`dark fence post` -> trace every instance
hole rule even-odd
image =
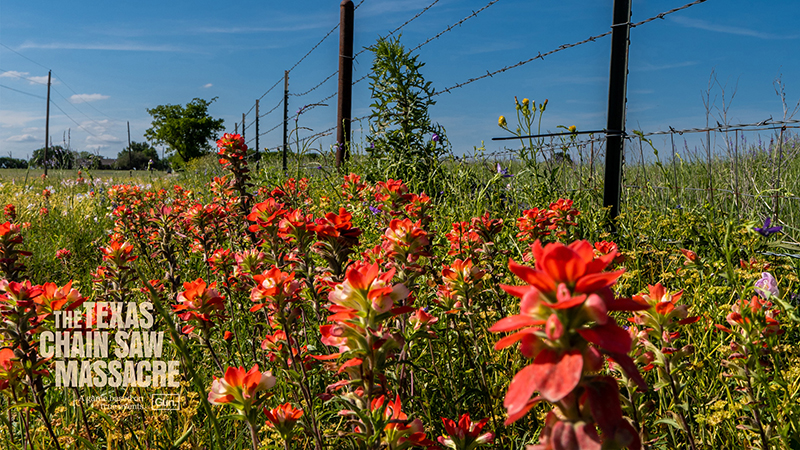
[[[349,156],[347,149],[350,141],[351,131],[352,85],[353,40],[354,22],[354,6],[352,0],[342,0],[340,7],[340,23],[339,56],[337,122],[337,140],[336,163],[337,169]]]
[[[257,98],[255,101],[255,158],[257,162],[260,161],[259,154],[260,149],[259,142],[259,101]]]
[[[288,78],[289,72],[288,70],[285,71],[284,90],[284,101],[283,99],[284,106],[283,129],[283,144],[282,167],[285,175],[288,169],[287,161],[288,143]]]
[[[613,220],[619,215],[622,178],[622,166],[624,150],[626,90],[628,66],[628,51],[630,32],[631,4],[629,0],[614,0],[613,13],[609,90],[606,136],[607,136],[604,190],[604,206],[611,206],[610,215]]]

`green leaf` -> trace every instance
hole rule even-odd
[[[187,440],[191,434],[193,430],[193,425],[190,425],[189,427],[184,434],[177,439],[172,445],[173,448],[177,448]]]
[[[92,450],[96,450],[96,446],[90,442],[90,441],[83,437],[78,435],[74,435],[73,438],[77,441],[81,442],[82,446],[81,448],[89,449]]]
[[[24,402],[22,403],[18,403],[10,406],[5,409],[5,411],[9,411],[13,409],[26,408],[35,408],[38,406],[36,403],[28,402]]]
[[[674,428],[678,430],[684,431],[683,429],[677,421],[671,418],[661,418],[663,419],[656,420],[654,423],[656,424],[663,423],[673,427]]]

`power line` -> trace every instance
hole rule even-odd
[[[92,103],[87,102],[83,102],[87,105],[99,113],[107,117],[112,120],[116,121],[118,120],[101,111],[91,104]],[[74,94],[76,95],[80,95],[64,81],[64,80],[57,76],[57,79]]]
[[[92,136],[97,137],[99,137],[98,136],[88,130],[81,125],[74,119],[70,116],[57,104],[52,100],[49,102],[54,105],[57,108],[67,117],[78,126],[78,127],[82,129]]]
[[[104,127],[104,126],[93,119],[79,109],[78,109],[76,105],[62,95],[59,91],[54,88],[52,88],[59,96],[71,105],[72,105],[74,109],[80,113],[88,119],[93,122],[100,127]]]
[[[46,98],[45,97],[15,89],[1,84],[0,83],[0,87],[13,91],[23,94],[27,95],[41,99],[46,100]]]
[[[47,83],[24,76],[15,71],[11,71],[3,69],[0,69],[3,73],[8,73],[12,76],[18,78],[27,80],[33,83],[44,85],[47,85]]]
[[[427,44],[435,39],[437,39],[442,35],[450,31],[457,26],[459,26],[463,23],[471,18],[476,16],[480,13],[499,1],[500,0],[491,0],[488,4],[464,18],[454,24],[449,26],[444,30],[436,35],[430,38],[417,46],[411,50],[412,52],[418,49]]]
[[[18,55],[31,62],[44,68],[44,69],[51,70],[50,68],[43,65],[35,61],[5,45],[5,44],[0,43],[0,47],[1,46],[9,50]]]

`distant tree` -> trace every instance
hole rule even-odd
[[[28,167],[28,162],[23,159],[19,159],[11,157],[0,157],[0,168],[8,168],[6,169],[12,168],[23,169]]]
[[[50,146],[47,151],[47,159],[45,162],[45,147],[41,148],[34,151],[29,164],[33,167],[42,167],[46,164],[48,168],[65,169],[72,169],[75,162],[75,154],[71,151],[59,145]]]
[[[153,161],[151,166],[153,170],[166,170],[166,162],[159,159],[157,150],[148,143],[131,142],[130,150],[126,148],[120,151],[117,157],[115,168],[123,170],[129,170],[133,169],[142,170],[147,170],[151,160]]]
[[[75,164],[78,168],[99,169],[101,164],[101,157],[86,151],[81,151],[77,153]]]
[[[160,105],[147,111],[153,118],[152,127],[145,131],[145,136],[152,144],[164,144],[184,162],[201,156],[211,150],[211,142],[223,128],[223,119],[214,119],[208,113],[208,106],[215,101],[216,97],[208,101],[203,99],[195,98],[185,106],[179,105]]]

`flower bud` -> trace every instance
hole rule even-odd
[[[591,294],[584,304],[584,309],[592,320],[596,321],[598,325],[605,325],[608,321],[608,310],[604,301],[596,294]]]
[[[505,117],[501,115],[498,120],[498,125],[502,128],[507,128],[507,122]]]
[[[563,334],[564,329],[563,325],[559,319],[556,314],[551,314],[546,323],[545,328],[548,338],[554,341],[558,340]]]

